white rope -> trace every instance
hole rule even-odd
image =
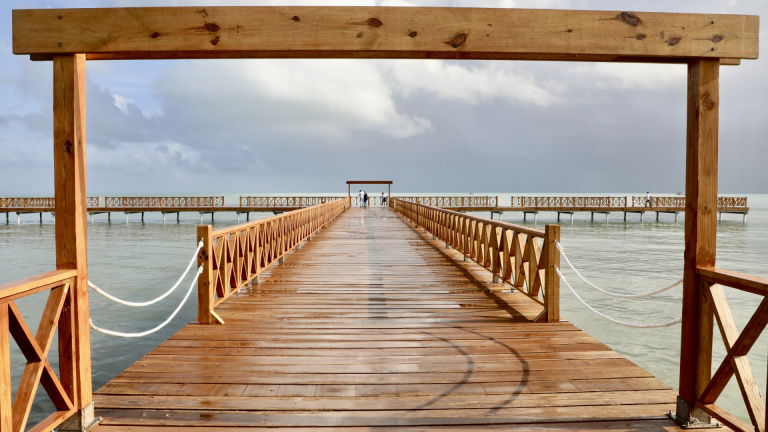
[[[667,291],[679,285],[684,281],[681,279],[671,285],[652,292],[634,295],[623,295],[607,291],[597,286],[584,278],[578,270],[574,266],[565,254],[562,246],[559,242],[555,242],[556,246],[565,260],[577,275],[585,282],[597,290],[607,295],[618,298],[629,299],[634,299],[648,297]]]
[[[176,309],[168,318],[168,319],[153,329],[138,333],[124,333],[100,328],[94,325],[91,319],[89,319],[90,327],[94,330],[109,335],[128,338],[142,337],[153,333],[161,329],[171,322],[176,315],[181,309],[187,300],[196,284],[199,277],[203,271],[203,267],[201,264],[184,298]]]
[[[603,318],[609,321],[619,325],[636,328],[655,328],[668,327],[682,322],[682,318],[677,319],[663,323],[655,324],[636,324],[620,321],[610,317],[596,310],[586,303],[576,292],[567,281],[560,271],[560,268],[554,267],[557,273],[566,285],[581,303],[594,313]]]
[[[184,272],[175,284],[164,294],[150,301],[138,303],[136,302],[131,302],[117,298],[107,293],[88,281],[88,286],[90,287],[103,296],[115,302],[126,306],[137,307],[144,307],[158,302],[172,293],[186,276],[192,267],[197,257],[197,255],[203,246],[203,241],[201,240],[198,245],[198,247],[194,254],[192,259]]]

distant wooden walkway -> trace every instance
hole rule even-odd
[[[204,326],[191,323],[99,390],[95,396],[96,413],[105,418],[98,431],[177,431],[196,427],[208,431],[265,429],[298,431],[317,426],[363,431],[375,426],[390,430],[443,430],[455,426],[463,429],[546,430],[678,430],[663,414],[674,409],[676,393],[647,372],[567,322],[531,323],[542,308],[522,294],[501,293],[501,285],[488,283],[491,275],[474,263],[461,262],[461,255],[415,230],[387,208],[350,209],[302,247],[286,256],[286,261],[262,274],[261,283],[240,291],[216,309],[226,324]]]

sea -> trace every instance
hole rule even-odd
[[[500,216],[503,221],[543,229],[545,225],[560,223],[563,250],[579,273],[592,283],[606,290],[622,294],[646,293],[669,285],[682,278],[684,242],[684,215],[660,214],[657,222],[655,213],[646,213],[643,222],[637,214],[628,214],[626,222],[621,211],[607,216],[576,213],[572,222],[566,214],[559,223],[555,212],[540,212],[535,221],[519,212],[507,212]],[[139,214],[112,213],[110,224],[106,214],[95,215],[88,221],[88,252],[89,280],[98,287],[122,299],[138,302],[158,297],[176,283],[195,254],[197,225],[201,222],[199,213],[182,213],[177,224],[175,215],[168,214],[165,224],[160,213],[146,213],[143,223]],[[561,282],[561,316],[675,388],[679,385],[680,325],[650,329],[619,326],[593,313],[580,303],[565,284]],[[741,215],[724,214],[717,226],[717,267],[768,278],[768,194],[749,194],[748,199],[749,213],[745,221]],[[21,215],[18,224],[14,213],[7,224],[0,213],[0,283],[9,282],[55,269],[54,223],[50,214],[44,214],[41,222],[37,213]],[[91,333],[93,389],[99,388],[188,323],[196,319],[196,296],[194,291],[174,319],[164,328],[142,338],[120,338],[96,332]],[[561,265],[564,278],[585,301],[596,310],[620,321],[635,324],[663,323],[681,317],[681,286],[652,297],[641,299],[622,299],[606,296],[588,285],[562,260]],[[193,285],[193,276],[190,271],[171,295],[162,301],[144,308],[134,308],[116,304],[91,290],[90,303],[91,318],[95,326],[121,332],[143,332],[154,328],[169,317]],[[758,296],[724,288],[738,328],[743,328],[762,299]],[[768,340],[764,335],[757,342],[748,356],[762,394],[766,394],[768,359]],[[45,294],[37,294],[17,301],[25,321],[35,333],[45,301]],[[748,421],[738,387],[733,380],[716,404]],[[54,410],[41,386],[37,393],[30,424],[40,421]],[[238,224],[236,213],[216,213],[212,223],[210,215],[203,215],[203,222],[217,229]],[[23,355],[12,342],[12,379],[15,393],[25,362]],[[726,353],[716,328],[714,344],[714,370]],[[473,192],[474,196],[499,196],[499,204],[510,203],[510,197],[529,194]],[[634,194],[534,194],[538,196],[630,196]],[[392,195],[429,196],[470,195],[466,193],[404,193]],[[225,194],[226,205],[237,205],[239,196],[270,194]],[[273,213],[251,213],[250,220],[269,217]],[[57,356],[53,348],[50,362],[57,369]],[[341,194],[297,194],[295,196],[324,196]],[[477,212],[476,216],[491,217],[487,212]],[[371,197],[380,194],[380,190],[371,190]]]

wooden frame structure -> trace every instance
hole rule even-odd
[[[371,181],[347,181],[346,183],[348,186],[348,197],[351,197],[351,185],[356,184],[384,184],[388,185],[387,201],[391,201],[391,186],[394,181],[388,180],[373,180]]]
[[[65,388],[71,387],[78,428],[88,428],[91,397],[86,249],[85,60],[112,59],[245,58],[378,58],[577,61],[679,63],[688,64],[688,115],[687,128],[685,260],[681,370],[677,416],[685,422],[712,414],[732,427],[736,424],[714,407],[712,397],[701,398],[711,379],[711,341],[714,311],[706,297],[703,270],[715,266],[719,88],[719,66],[758,57],[758,16],[594,11],[450,8],[319,7],[167,7],[161,8],[67,9],[13,10],[13,53],[54,62],[54,162],[57,223],[56,228],[57,269],[75,271],[71,308],[64,312],[73,318],[73,371],[61,378]],[[12,423],[6,397],[0,401],[0,425],[4,429]],[[745,274],[728,278],[736,288],[756,285]],[[744,397],[755,417],[760,417],[762,400]],[[732,359],[741,358],[748,344],[735,342]],[[753,392],[748,376],[741,372],[738,379],[746,393]],[[764,428],[759,420],[753,421],[758,430]]]

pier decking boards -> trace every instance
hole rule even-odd
[[[170,431],[197,428],[208,431],[269,428],[303,430],[314,427],[389,430],[500,429],[529,430],[678,430],[663,414],[674,409],[676,393],[665,384],[568,322],[531,323],[542,308],[521,293],[511,293],[503,285],[490,283],[490,274],[474,263],[462,262],[462,255],[410,225],[387,208],[350,209],[261,277],[261,283],[243,289],[216,308],[225,325],[201,325],[191,323],[96,392],[96,413],[104,418],[98,431]]]

